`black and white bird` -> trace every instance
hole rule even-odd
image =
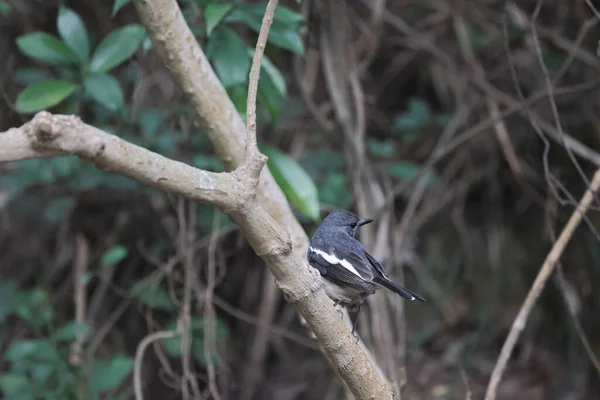
[[[361,305],[368,296],[374,294],[377,289],[384,287],[409,300],[418,300],[426,302],[421,296],[391,281],[382,265],[364,249],[363,245],[354,237],[358,228],[373,221],[369,218],[361,219],[354,213],[344,210],[336,210],[329,214],[323,221],[311,239],[308,255],[309,264],[318,270],[324,279],[325,289],[326,294],[334,301],[335,305],[340,305],[358,314]],[[357,326],[355,321],[352,331],[353,335]]]

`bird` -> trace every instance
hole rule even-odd
[[[361,242],[355,238],[356,231],[362,226],[374,221],[370,218],[360,218],[355,214],[346,210],[338,209],[329,214],[318,227],[311,239],[307,255],[310,266],[318,270],[323,279],[325,292],[333,302],[335,306],[339,305],[356,314],[356,319],[353,325],[352,334],[359,339],[355,333],[358,320],[358,315],[361,306],[368,296],[373,295],[375,291],[383,287],[409,300],[427,302],[423,297],[397,284],[390,279],[383,266],[371,255],[367,252]]]

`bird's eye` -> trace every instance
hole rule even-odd
[[[357,224],[358,223],[354,222],[350,224],[351,228],[354,228],[352,229],[356,228]]]

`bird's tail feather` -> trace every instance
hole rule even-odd
[[[400,286],[392,281],[385,278],[386,277],[381,277],[376,275],[373,280],[373,282],[378,284],[394,292],[407,299],[412,300],[418,300],[423,302],[427,302],[424,298],[417,294],[407,289]]]

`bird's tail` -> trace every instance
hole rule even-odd
[[[394,292],[407,299],[412,300],[418,300],[423,302],[427,302],[424,298],[417,294],[407,289],[400,286],[392,281],[385,278],[385,277],[376,275],[373,280],[373,282],[382,286]]]

